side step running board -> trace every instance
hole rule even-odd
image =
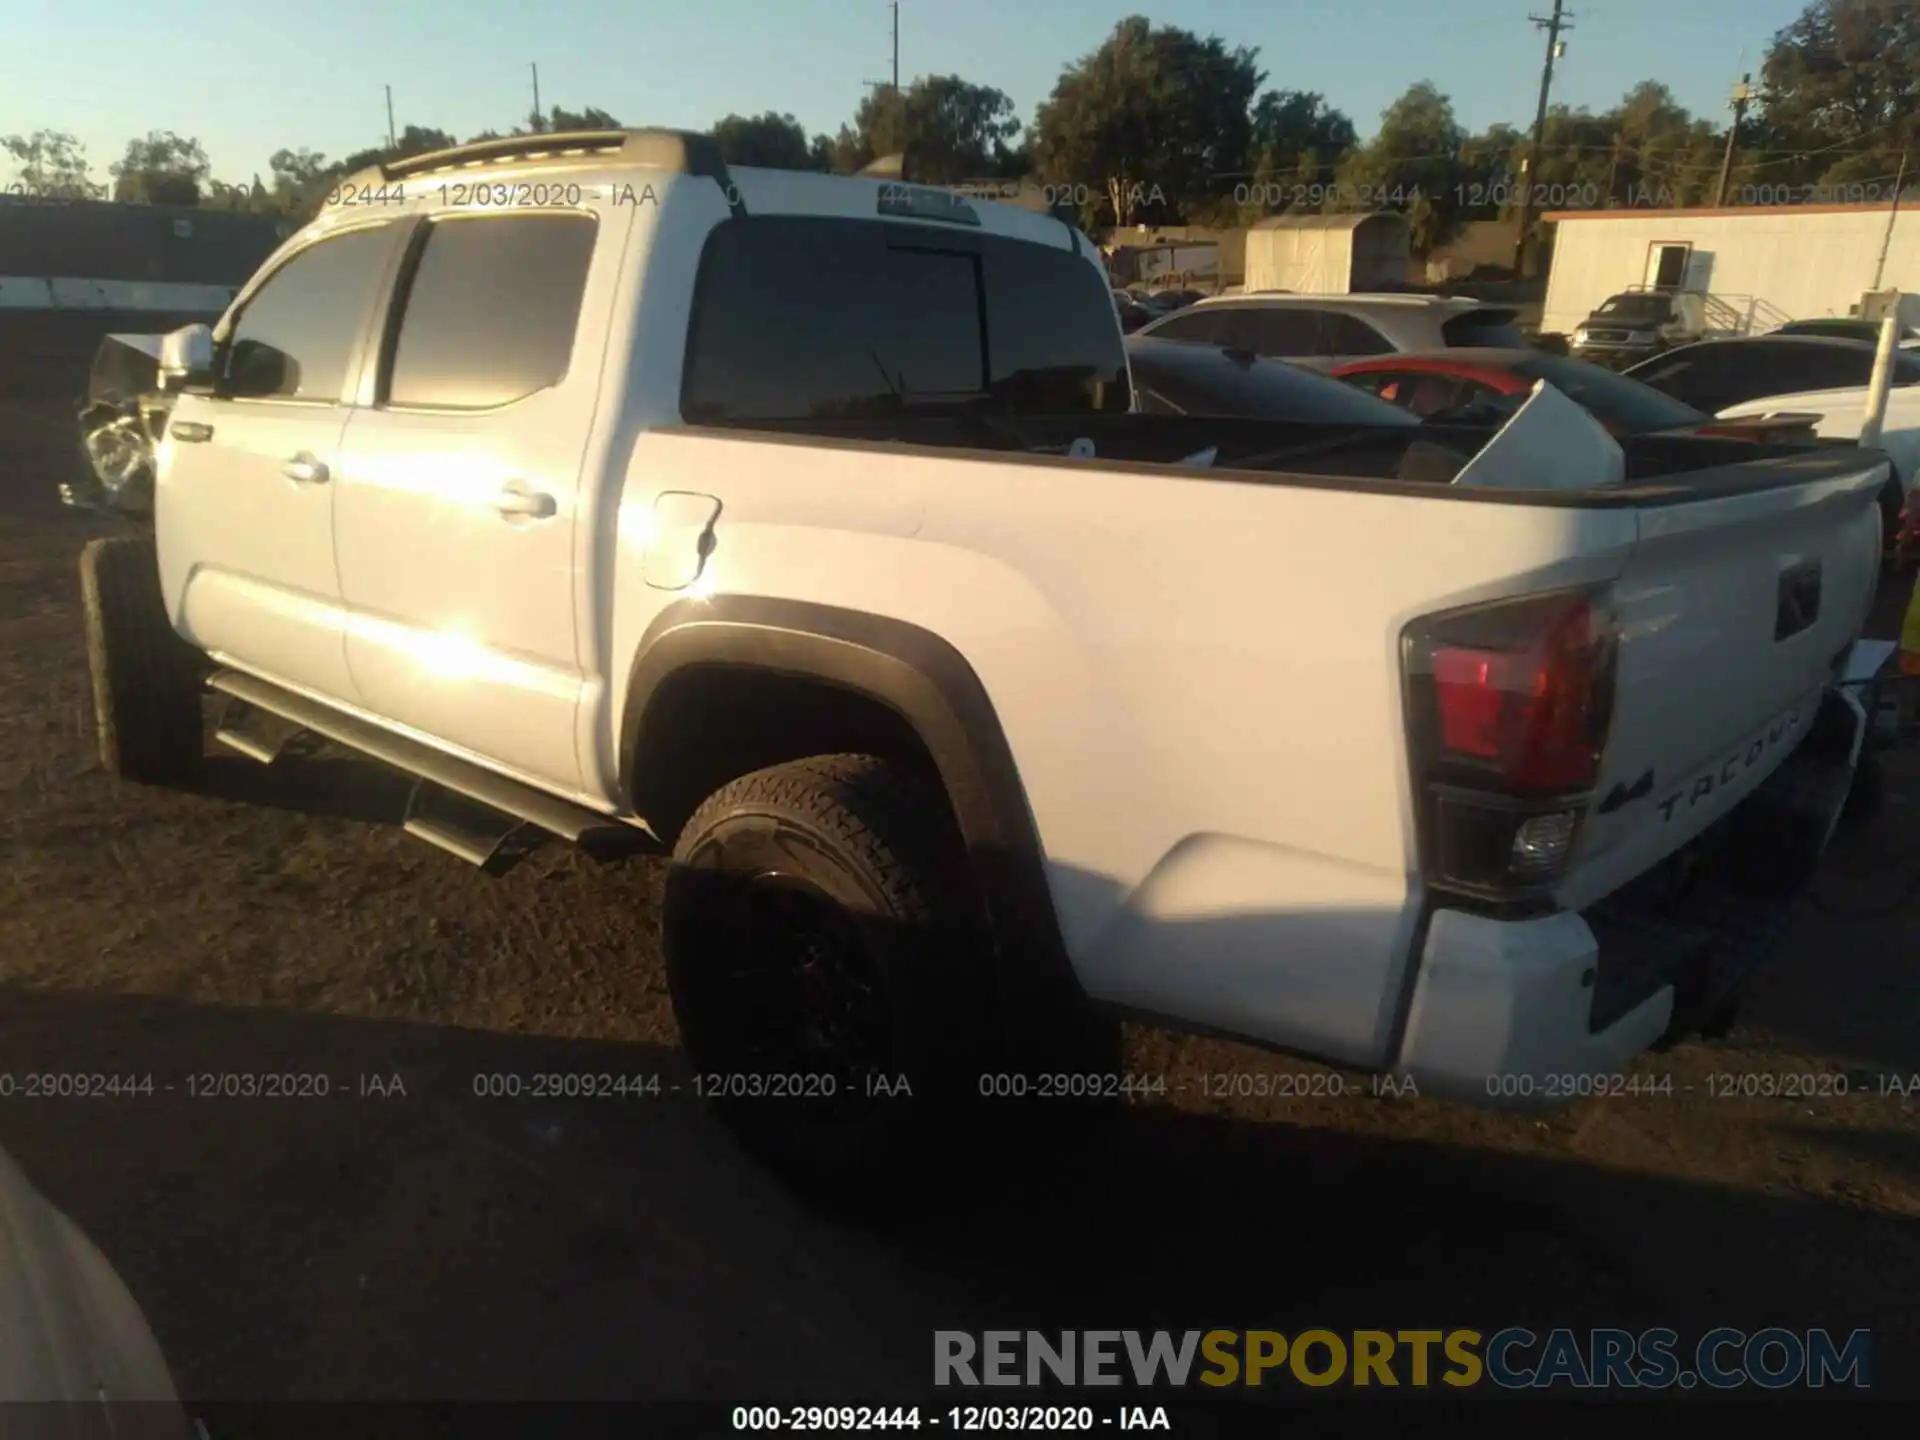
[[[238,714],[217,733],[226,745],[269,763],[295,734],[306,730],[393,766],[418,780],[408,808],[405,830],[475,865],[486,866],[523,822],[564,839],[599,857],[631,853],[647,847],[653,838],[647,832],[391,732],[253,676],[222,669],[208,678],[207,686],[238,703]]]
[[[272,765],[291,741],[304,731],[299,723],[229,694],[225,698],[214,735],[215,740],[263,765]]]

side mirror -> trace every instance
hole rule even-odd
[[[205,323],[195,323],[170,332],[162,339],[158,366],[161,388],[168,392],[210,393],[214,383],[214,349],[211,330]]]

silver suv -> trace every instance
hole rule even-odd
[[[1140,329],[1142,337],[1205,344],[1283,360],[1318,370],[1379,355],[1462,347],[1525,348],[1527,340],[1514,324],[1516,310],[1465,298],[1412,294],[1303,295],[1258,293],[1205,300]]]

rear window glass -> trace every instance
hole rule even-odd
[[[1302,422],[1402,426],[1408,419],[1388,404],[1342,382],[1271,359],[1239,364],[1220,352],[1208,350],[1173,352],[1148,344],[1132,351],[1135,381],[1185,414]]]
[[[870,418],[968,408],[995,413],[1056,414],[1127,410],[1130,402],[1126,365],[1110,292],[1098,271],[1074,251],[978,233],[884,221],[754,217],[724,222],[708,241],[697,284],[682,395],[682,413],[689,422],[711,424]]]
[[[1442,337],[1447,347],[1505,348],[1525,348],[1528,342],[1523,334],[1513,322],[1514,312],[1506,310],[1489,309],[1470,311],[1445,321],[1442,326]]]
[[[1544,380],[1621,433],[1633,434],[1699,424],[1709,417],[1696,409],[1641,382],[1585,362],[1542,354],[1514,363],[1513,372],[1528,380]]]

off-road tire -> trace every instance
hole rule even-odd
[[[81,552],[80,567],[87,647],[100,761],[109,774],[137,782],[160,785],[186,780],[197,770],[204,753],[200,691],[205,668],[203,658],[171,628],[162,598],[154,540],[148,536],[121,536],[92,540]]]
[[[747,1149],[802,1189],[888,1200],[919,1189],[934,1147],[958,1141],[981,1119],[982,1072],[992,1067],[997,1042],[982,918],[961,838],[940,787],[904,766],[867,755],[838,754],[786,763],[739,777],[706,799],[677,838],[663,909],[663,943],[669,987],[684,1043],[705,1095]],[[891,1087],[903,1076],[911,1093],[837,1105],[814,1093],[728,1093],[767,1085],[766,1065],[751,1048],[747,998],[765,996],[736,970],[792,938],[755,920],[777,875],[794,876],[823,890],[833,914],[851,917],[848,969],[872,977],[862,1013],[882,1017],[864,1033],[885,1036],[859,1053],[879,1057],[868,1070]],[[775,1031],[792,1015],[798,1032],[809,1028],[802,1003],[772,1005]]]

